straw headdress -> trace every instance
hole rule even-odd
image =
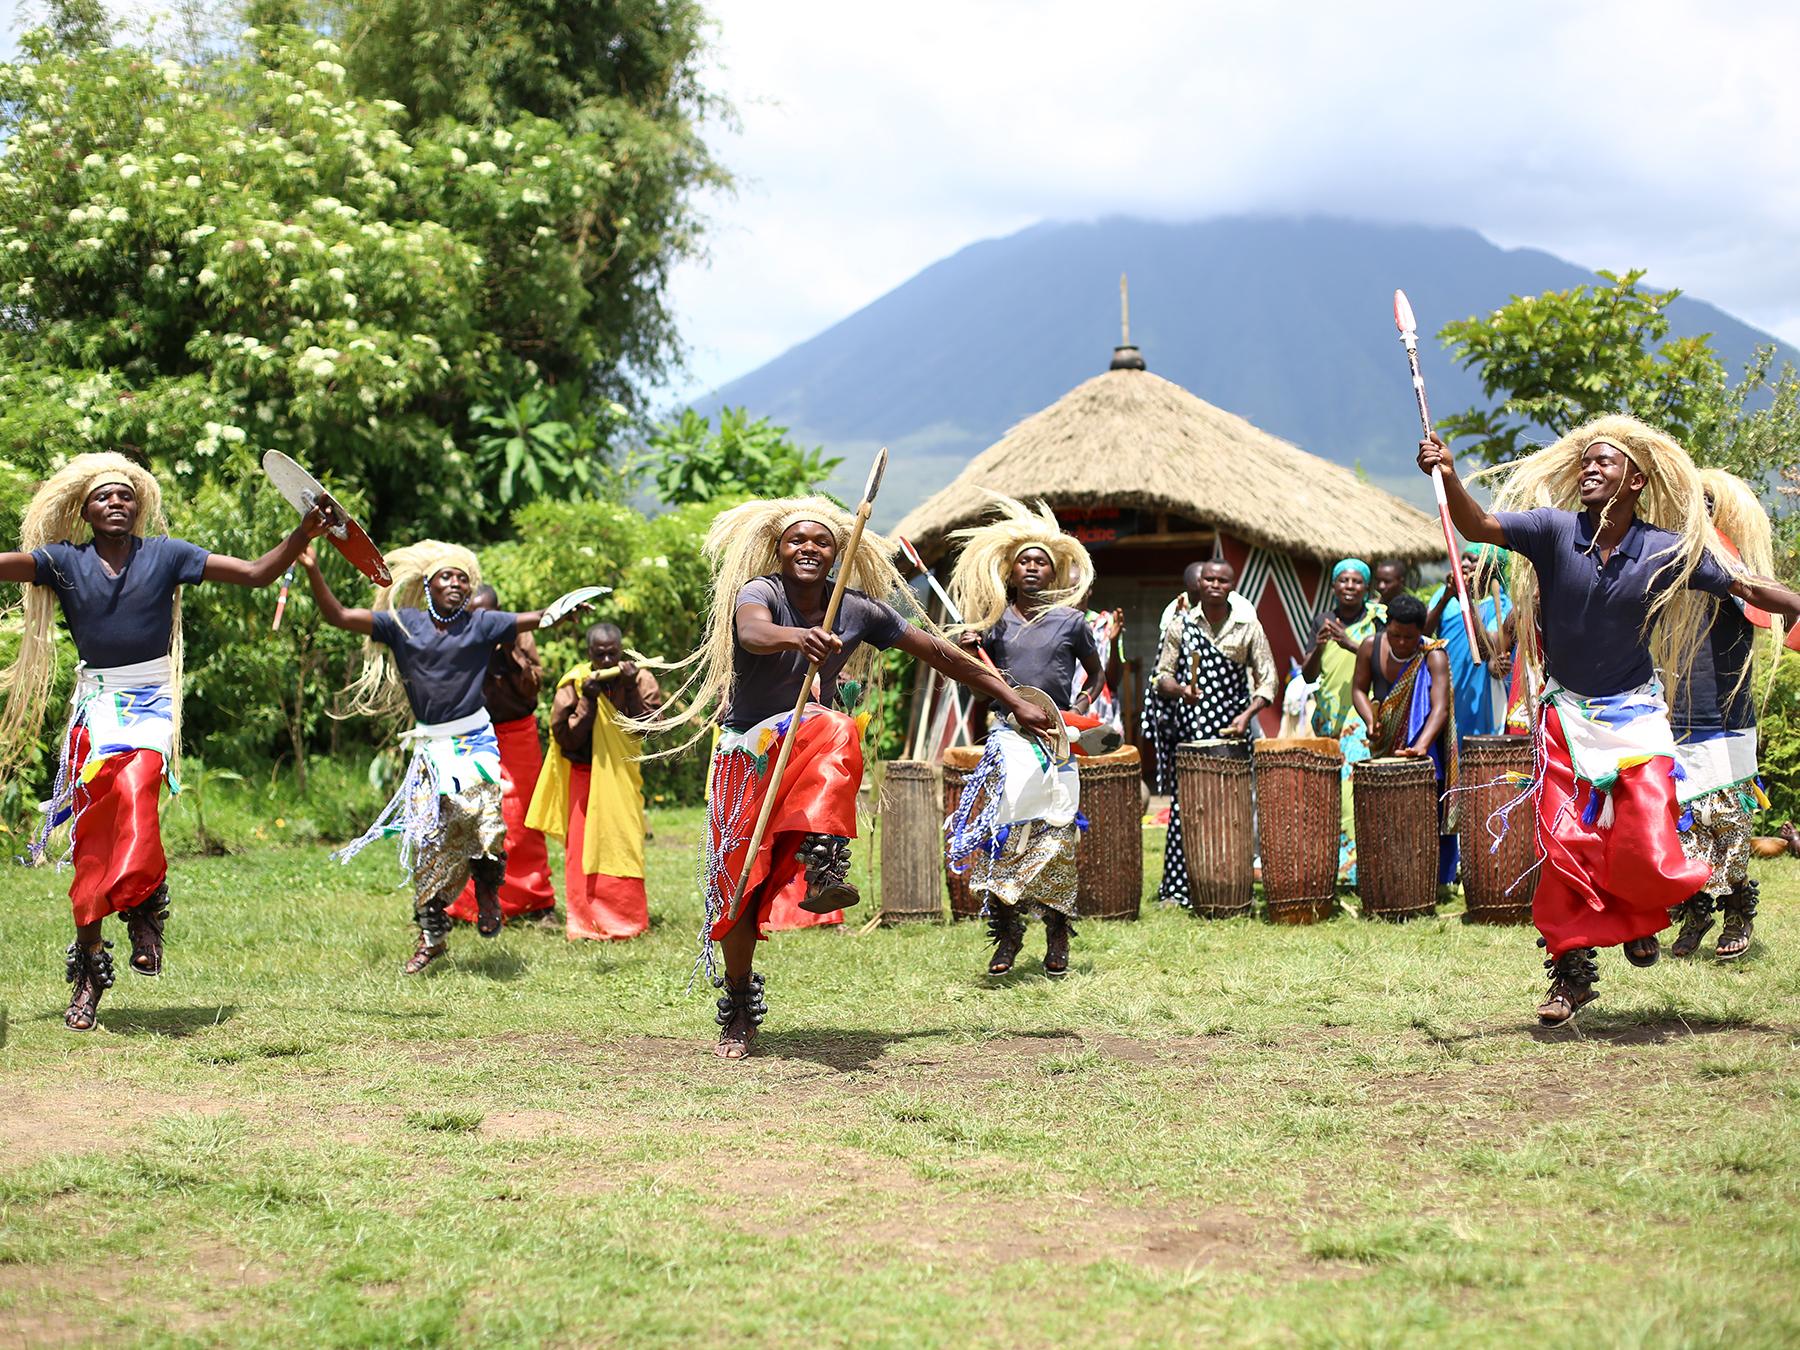
[[[83,543],[94,537],[92,528],[81,516],[90,493],[104,485],[119,483],[129,486],[137,497],[138,511],[132,532],[139,537],[167,534],[160,484],[151,472],[118,453],[105,452],[78,455],[40,485],[26,511],[21,526],[20,550],[28,553],[58,542]],[[51,587],[25,585],[23,605],[24,630],[15,663],[0,679],[8,695],[4,714],[0,716],[0,769],[9,768],[40,726],[57,667],[51,631],[58,602]],[[179,761],[181,720],[182,653],[181,592],[175,589],[170,650],[173,730],[171,760]],[[171,762],[170,773],[178,773],[178,762]]]
[[[1743,479],[1722,469],[1708,468],[1698,472],[1711,513],[1713,526],[1737,551],[1739,560],[1753,579],[1774,581],[1774,559],[1771,523],[1765,508],[1753,489]],[[1770,614],[1769,622],[1773,651],[1781,652],[1786,621],[1782,615]],[[1741,678],[1748,679],[1750,669],[1747,665]],[[1772,662],[1770,690],[1775,667]]]
[[[1723,565],[1729,560],[1716,541],[1707,511],[1699,472],[1681,446],[1665,434],[1626,414],[1607,414],[1573,430],[1554,443],[1525,458],[1483,470],[1474,477],[1498,480],[1493,502],[1494,511],[1524,511],[1543,506],[1582,512],[1578,483],[1584,451],[1602,440],[1624,451],[1648,481],[1636,504],[1636,516],[1677,535],[1661,555],[1672,574],[1670,582],[1652,601],[1645,624],[1654,666],[1671,685],[1688,677],[1698,645],[1708,639],[1714,602],[1708,595],[1688,589],[1687,580],[1709,551]],[[1535,632],[1539,603],[1536,569],[1521,559],[1510,570],[1510,589],[1518,633]],[[1520,644],[1532,664],[1542,663],[1535,643]],[[1610,501],[1602,512],[1598,534],[1614,504]],[[1674,699],[1672,686],[1664,696]]]
[[[964,542],[951,579],[950,590],[967,629],[983,634],[999,622],[1009,602],[1012,566],[1021,553],[1034,548],[1047,554],[1055,568],[1053,588],[1041,594],[1046,606],[1031,617],[1034,621],[1051,607],[1072,604],[1086,593],[1095,577],[1091,559],[1080,541],[1062,531],[1052,510],[1041,501],[1035,513],[1019,500],[992,493],[1000,518],[989,523],[955,531],[949,539]]]
[[[701,547],[713,571],[710,606],[703,645],[678,666],[698,663],[698,669],[668,702],[686,705],[673,715],[627,722],[639,735],[665,731],[687,723],[703,727],[730,707],[735,691],[735,610],[738,593],[750,580],[780,571],[778,545],[787,531],[800,522],[819,522],[831,531],[836,541],[839,567],[849,567],[847,586],[891,605],[908,617],[924,623],[914,596],[891,562],[894,547],[882,536],[865,528],[855,556],[847,561],[841,557],[855,527],[855,516],[824,496],[751,501],[722,512],[711,525]],[[874,650],[865,645],[854,654],[843,672],[848,678],[868,680],[876,670]],[[691,742],[658,753],[672,755]]]
[[[392,578],[391,586],[379,589],[372,609],[377,612],[424,607],[429,579],[448,567],[463,571],[468,578],[471,592],[482,584],[479,563],[472,551],[455,544],[426,539],[385,554]],[[378,717],[401,716],[411,711],[403,684],[389,648],[370,639],[365,642],[362,669],[350,689],[350,709],[356,713]]]

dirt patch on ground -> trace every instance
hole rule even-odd
[[[118,1147],[121,1142],[133,1139],[143,1122],[180,1111],[214,1116],[234,1107],[232,1103],[215,1098],[143,1093],[135,1090],[60,1093],[0,1089],[0,1156],[9,1170],[55,1154],[71,1155]]]
[[[148,1306],[159,1308],[169,1329],[192,1334],[223,1321],[226,1313],[205,1311],[154,1297],[150,1287],[173,1274],[198,1276],[211,1291],[226,1292],[263,1286],[276,1278],[280,1271],[228,1244],[205,1241],[174,1262],[129,1261],[76,1270],[60,1266],[18,1265],[0,1266],[0,1296],[11,1306],[0,1308],[0,1350],[57,1350],[61,1347],[103,1343],[111,1338],[106,1316],[113,1309],[130,1308],[140,1312]]]

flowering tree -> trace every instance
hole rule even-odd
[[[131,46],[62,49],[47,29],[24,36],[24,61],[0,69],[0,284],[0,448],[14,496],[60,457],[102,446],[134,453],[194,492],[205,479],[236,480],[272,447],[365,494],[377,538],[472,533],[493,513],[495,485],[474,457],[468,407],[495,386],[528,386],[549,374],[534,358],[551,353],[562,377],[584,379],[620,348],[592,322],[593,290],[630,227],[612,215],[623,191],[609,136],[523,112],[503,126],[442,118],[410,128],[403,104],[349,92],[336,43],[296,25],[246,32],[247,55],[195,69]]]

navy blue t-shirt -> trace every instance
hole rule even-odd
[[[55,588],[80,659],[92,668],[114,668],[159,659],[169,654],[173,623],[173,598],[178,587],[202,582],[209,551],[185,540],[164,536],[133,538],[127,564],[115,577],[102,562],[92,541],[77,546],[65,541],[34,550],[37,585]]]
[[[1539,614],[1547,672],[1574,693],[1594,697],[1620,693],[1648,682],[1654,671],[1644,628],[1653,600],[1673,582],[1680,536],[1636,518],[1604,564],[1597,549],[1589,552],[1594,537],[1587,515],[1541,506],[1530,511],[1494,513],[1505,537],[1505,547],[1529,559],[1537,572],[1540,593]],[[1692,572],[1689,587],[1723,598],[1735,579],[1708,553]]]
[[[982,637],[981,644],[1007,678],[1016,687],[1036,687],[1047,693],[1060,710],[1072,709],[1071,689],[1087,655],[1099,659],[1099,647],[1083,612],[1067,606],[1054,606],[1028,622],[1009,604],[999,621]]]
[[[442,632],[423,610],[406,608],[373,613],[372,639],[389,646],[417,721],[436,725],[469,716],[484,707],[483,684],[494,648],[517,640],[516,613],[465,610]]]
[[[732,703],[721,717],[721,725],[731,731],[744,731],[775,714],[792,711],[809,663],[803,653],[788,651],[757,655],[734,643],[733,657],[737,681]],[[818,685],[835,702],[839,675],[860,642],[884,651],[896,645],[909,625],[896,609],[855,589],[846,588],[832,630],[845,645],[820,668]],[[774,623],[788,627],[807,627],[789,600],[779,573],[752,579],[741,588],[734,602],[734,636],[736,609],[750,602],[768,607]]]
[[[1686,739],[1689,733],[1748,729],[1756,726],[1756,702],[1752,681],[1742,677],[1753,656],[1755,628],[1743,612],[1741,603],[1734,597],[1722,600],[1708,636],[1695,653],[1689,678],[1679,683],[1670,702],[1670,717],[1677,741]]]

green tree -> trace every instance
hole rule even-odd
[[[476,532],[495,510],[504,462],[478,463],[467,411],[499,377],[511,387],[568,386],[594,398],[610,435],[612,401],[599,393],[621,360],[652,372],[673,339],[655,309],[598,311],[589,282],[617,280],[596,257],[650,244],[614,219],[651,167],[620,165],[612,138],[523,112],[502,127],[439,120],[409,129],[404,105],[350,91],[334,41],[295,27],[251,34],[256,53],[196,69],[132,46],[66,51],[47,29],[24,35],[25,61],[0,68],[0,134],[8,143],[0,194],[0,480],[31,482],[60,457],[98,446],[119,447],[176,476],[185,491],[251,471],[262,449],[281,448],[367,496],[376,537]],[[629,288],[655,292],[655,273],[639,273]]]
[[[1547,430],[1557,436],[1603,413],[1627,410],[1685,442],[1712,429],[1726,388],[1725,370],[1704,336],[1665,340],[1670,326],[1664,312],[1681,291],[1651,292],[1639,289],[1642,269],[1621,275],[1600,271],[1607,284],[1518,298],[1488,315],[1446,325],[1438,336],[1465,368],[1478,369],[1485,397],[1503,396],[1497,407],[1467,410],[1440,421],[1439,432],[1452,441],[1474,437],[1476,444],[1458,453],[1473,453],[1486,464],[1507,461],[1529,451],[1532,437]]]
[[[750,421],[746,408],[722,409],[718,433],[712,432],[710,421],[690,408],[678,420],[660,423],[649,439],[653,477],[659,498],[672,505],[711,501],[726,496],[778,497],[808,493],[833,475],[843,458],[825,459],[822,446],[809,451],[788,440],[786,427],[772,426],[766,417]]]
[[[488,303],[511,346],[553,382],[581,382],[606,398],[641,411],[642,380],[661,378],[680,357],[675,318],[665,299],[671,268],[700,254],[704,222],[695,202],[698,193],[731,188],[732,177],[713,157],[699,131],[707,119],[729,123],[733,112],[701,80],[707,18],[697,0],[548,0],[500,5],[474,0],[326,0],[327,27],[343,36],[349,89],[366,98],[392,98],[407,107],[398,124],[409,138],[449,125],[496,129],[539,118],[555,122],[571,137],[604,142],[612,175],[559,230],[581,291],[571,312],[546,311],[516,281],[537,271],[532,242],[503,227],[486,245]],[[577,329],[585,340],[572,346],[561,330]],[[262,0],[264,6],[292,5],[292,0]]]
[[[1800,499],[1800,379],[1790,364],[1773,374],[1775,346],[1759,346],[1735,385],[1710,344],[1711,334],[1668,340],[1667,306],[1681,293],[1640,290],[1641,269],[1620,275],[1602,271],[1607,287],[1582,286],[1537,297],[1517,297],[1488,316],[1445,325],[1438,336],[1467,367],[1479,369],[1486,396],[1504,395],[1497,407],[1468,410],[1441,421],[1438,429],[1451,442],[1473,437],[1476,444],[1458,449],[1486,463],[1506,462],[1600,414],[1626,410],[1678,438],[1698,463],[1734,472],[1781,502]],[[1777,562],[1785,576],[1800,568],[1800,514],[1776,511]]]

